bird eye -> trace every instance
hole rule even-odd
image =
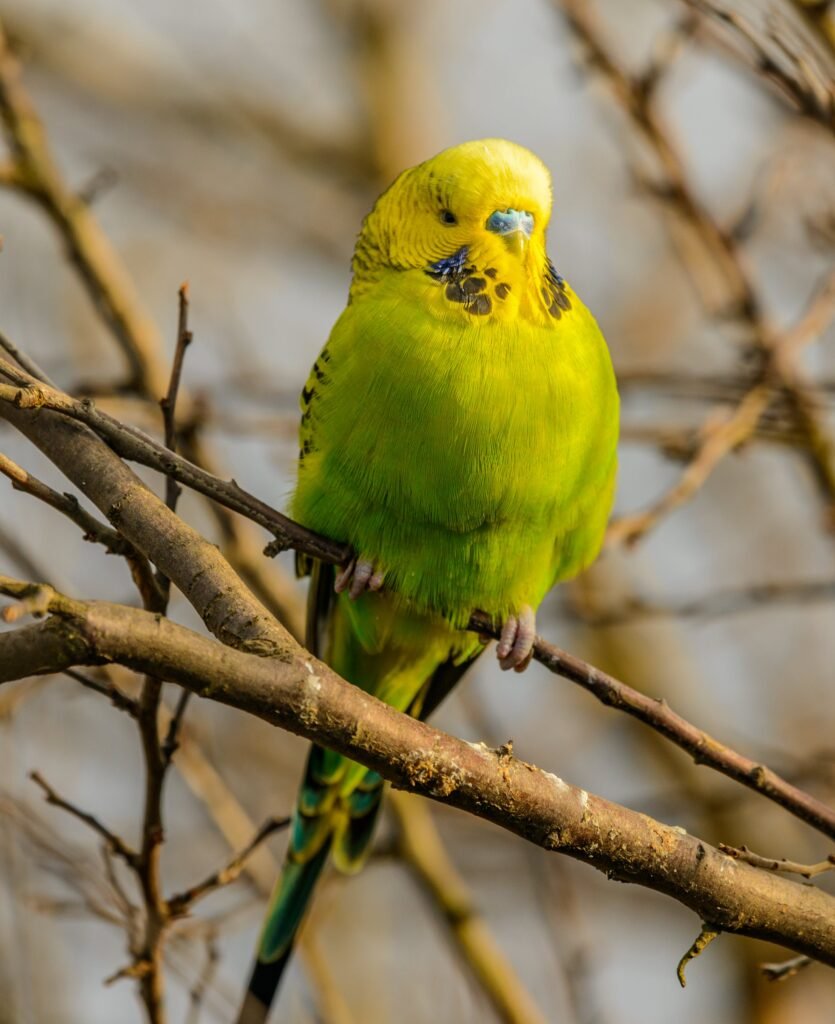
[[[457,224],[457,218],[449,209],[445,209],[440,212],[440,219],[443,224],[449,226]]]

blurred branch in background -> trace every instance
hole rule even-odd
[[[684,0],[693,11],[707,15],[700,27],[715,47],[727,50],[734,59],[773,84],[798,112],[830,130],[835,132],[835,81],[832,76],[835,65],[835,33],[830,37],[824,10],[829,4],[818,4],[819,12],[812,13],[812,5],[798,0],[794,7],[809,10],[811,23],[820,29],[824,47],[811,47],[809,38],[803,38],[795,19],[786,18],[776,5],[768,12],[764,25],[758,26],[746,17],[726,4],[705,0]]]
[[[634,163],[633,176],[670,216],[674,239],[683,226],[688,236],[678,250],[696,285],[712,278],[721,298],[708,300],[708,312],[743,324],[757,368],[748,392],[729,417],[711,419],[702,429],[698,450],[677,484],[645,512],[615,520],[608,533],[608,543],[635,542],[671,511],[692,498],[719,462],[753,434],[776,390],[786,395],[799,432],[805,437],[804,449],[814,468],[827,504],[826,523],[831,525],[835,500],[835,447],[821,413],[822,398],[796,362],[797,354],[827,328],[835,312],[835,272],[825,281],[794,328],[778,333],[773,327],[741,246],[717,221],[697,195],[669,128],[657,106],[669,65],[677,51],[667,50],[663,59],[650,64],[642,74],[632,74],[615,56],[589,4],[575,0],[557,0],[557,4],[582,46],[589,69],[603,76],[632,128],[655,156],[658,170],[651,178]],[[678,31],[691,35],[693,24],[688,19]]]
[[[168,377],[159,330],[143,307],[125,266],[107,239],[86,202],[67,188],[53,159],[43,127],[21,81],[21,70],[0,24],[0,111],[15,170],[10,184],[41,207],[57,229],[93,303],[121,347],[130,371],[128,379],[118,388],[157,403],[165,393]],[[293,617],[298,606],[292,599],[292,586],[274,566],[271,570],[261,557],[249,531],[214,502],[210,506],[224,540],[225,550],[255,591],[299,637],[303,632],[303,623]],[[189,424],[196,411],[186,389],[179,390],[180,439],[184,451],[199,465],[212,468],[216,461]]]

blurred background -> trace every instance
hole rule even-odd
[[[125,264],[148,320],[149,375],[138,381],[68,258],[52,217],[15,188],[0,189],[0,326],[65,389],[91,394],[106,409],[159,434],[158,394],[175,344],[178,285],[189,281],[194,342],[186,357],[188,436],[219,471],[281,508],[293,483],[298,392],[346,297],[353,240],[372,199],[403,168],[463,139],[502,135],[532,148],[553,171],[555,199],[549,249],[555,263],[596,314],[611,347],[623,394],[623,439],[615,524],[604,556],[586,576],[550,595],[539,618],[542,634],[675,708],[707,731],[830,802],[835,798],[835,627],[833,266],[835,262],[835,28],[826,4],[772,0],[702,2],[539,0],[319,0],[205,0],[199,5],[146,0],[2,0],[0,14],[67,187],[84,196]],[[475,818],[433,805],[432,819],[498,946],[545,1020],[573,1024],[821,1024],[835,1019],[835,974],[816,964],[781,983],[767,982],[757,965],[788,956],[776,948],[722,935],[690,969],[687,991],[679,989],[674,966],[700,930],[696,917],[672,901],[535,848]],[[4,686],[0,699],[0,1022],[142,1021],[133,981],[102,982],[126,963],[125,902],[89,830],[44,802],[27,775],[33,768],[132,842],[139,831],[143,765],[135,724],[96,695],[60,677]],[[512,737],[516,754],[579,785],[706,838],[810,863],[828,855],[827,841],[768,802],[692,762],[658,736],[534,665],[524,676],[504,677],[487,657],[433,719],[442,729],[496,746]],[[354,879],[327,878],[273,1019],[289,1022],[467,1022],[500,1020],[399,843],[396,815],[387,815],[368,869]],[[266,816],[290,811],[306,744],[241,714],[195,701],[166,791],[163,871],[169,894],[218,868]],[[244,982],[271,876],[285,840],[279,833],[253,858],[248,875],[206,901],[176,931],[165,952],[169,1020],[229,1021]],[[137,603],[125,565],[82,541],[76,527],[0,480],[1,571],[49,582],[71,594]],[[292,579],[292,559],[262,560],[260,531],[234,526],[187,493],[179,513],[222,545],[257,592],[297,624],[303,587]],[[0,450],[61,490],[66,485],[33,448],[0,424]],[[175,595],[172,617],[199,628],[187,602]]]

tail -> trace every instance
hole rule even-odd
[[[315,745],[311,749],[293,820],[291,837],[284,868],[271,897],[246,995],[238,1019],[238,1024],[263,1024],[291,956],[295,939],[317,880],[330,852],[341,871],[353,872],[360,868],[368,851],[382,795],[383,781],[379,775],[364,768],[358,783],[350,778],[361,767],[332,752]],[[351,786],[351,793],[344,794],[345,786]]]
[[[337,868],[344,872],[357,872],[367,856],[383,792],[383,779],[376,773],[334,752],[313,744],[310,751],[297,802],[284,868],[272,895],[259,942],[257,957],[237,1024],[265,1024],[314,887],[330,853]],[[461,636],[391,610],[383,595],[369,594],[354,602],[333,593],[333,568],[314,562],[308,604],[307,647],[353,683],[362,686],[400,710],[422,717],[436,706],[482,649],[474,637],[468,648],[451,654],[451,643],[461,643]]]
[[[380,776],[326,749],[313,744],[310,750],[296,805],[284,867],[273,891],[260,937],[256,958],[236,1024],[264,1024],[293,950],[294,942],[316,883],[330,852],[341,871],[353,872],[360,868],[367,854],[383,791],[383,781]],[[308,605],[307,647],[315,654],[327,647],[326,654],[333,663],[334,646],[326,637],[331,632],[334,600],[333,570],[315,563]],[[345,629],[340,629],[341,639],[344,643]]]
[[[294,862],[289,854],[283,871],[274,889],[244,1001],[237,1019],[237,1024],[264,1024],[282,976],[291,956],[294,938],[313,889],[327,857],[330,843],[326,840],[319,849],[307,862]]]

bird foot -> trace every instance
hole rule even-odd
[[[347,591],[351,599],[355,600],[366,591],[378,591],[383,587],[385,572],[376,568],[370,560],[353,558],[338,574],[335,581],[334,588],[337,593]]]
[[[519,611],[518,615],[510,615],[503,625],[496,652],[502,670],[512,669],[517,672],[523,672],[531,661],[536,634],[535,612],[526,604]]]

